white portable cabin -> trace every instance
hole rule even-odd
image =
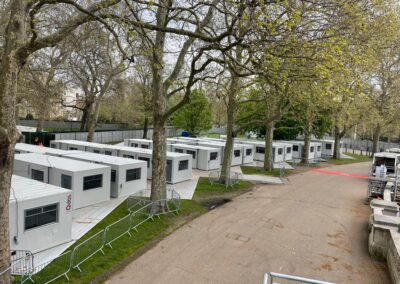
[[[292,161],[293,157],[293,146],[292,144],[278,141],[274,142],[275,145],[279,145],[283,146],[284,150],[283,149],[284,155],[284,161]]]
[[[72,140],[54,140],[50,142],[50,147],[53,148],[64,150],[71,150],[86,151],[89,142],[84,141]]]
[[[34,253],[68,242],[72,240],[71,232],[72,226],[72,198],[70,190],[65,189],[15,175],[13,175],[11,182],[11,191],[9,201],[9,220],[10,250],[28,250]]]
[[[142,190],[145,190],[147,186],[147,163],[143,161],[129,159],[86,152],[80,152],[72,151],[75,153],[68,153],[68,151],[61,157],[104,165],[111,167],[111,175],[110,179],[111,187],[110,196],[114,198],[131,195]]]
[[[190,154],[192,157],[192,168],[196,169],[209,171],[210,170],[219,169],[221,162],[221,149],[217,148],[208,147],[195,145],[179,144],[170,144],[170,152],[183,153]]]
[[[314,159],[321,158],[322,150],[322,143],[318,142],[315,142],[311,141],[310,144],[310,148],[309,146],[308,153],[309,159]],[[292,148],[293,156],[294,159],[300,159],[303,157],[304,145],[304,141],[285,141],[285,143],[293,144]]]
[[[173,184],[192,179],[192,159],[191,155],[171,152],[167,152],[166,171],[166,178],[167,182]],[[135,159],[145,161],[147,162],[147,175],[148,179],[152,179],[152,150],[148,149],[138,148],[123,146],[118,146],[120,157]]]
[[[134,147],[138,148],[151,149],[153,148],[153,142],[152,140],[144,139],[125,139],[124,142],[124,146]]]
[[[111,170],[109,166],[102,165],[53,156],[32,153],[28,154],[17,154],[14,158],[14,174],[46,183],[62,187],[63,188],[70,189],[73,195],[73,209],[76,209],[87,206],[110,200],[110,186]]]
[[[400,153],[379,152],[381,153],[375,153],[373,157],[372,166],[371,171],[374,176],[376,174],[375,171],[376,168],[381,166],[382,165],[386,167],[386,172],[387,176],[395,177],[397,169],[399,164],[400,164]]]
[[[333,156],[334,152],[334,140],[314,140],[314,142],[318,142],[321,143],[322,147],[321,156]],[[340,142],[340,152],[342,152],[342,142]]]
[[[239,143],[253,145],[254,149],[253,159],[257,161],[264,161],[265,155],[265,142],[259,141],[252,141],[248,140],[244,141],[245,140],[239,140]],[[274,163],[283,162],[284,160],[284,154],[285,146],[282,144],[273,142],[272,149],[273,161]]]
[[[232,159],[231,166],[234,166],[241,165],[243,161],[243,149],[242,145],[234,144],[232,154]],[[221,163],[222,165],[224,152],[225,147],[225,143],[221,142],[208,142],[204,141],[202,142],[198,142],[197,145],[214,148],[220,149],[221,153]]]
[[[66,153],[77,152],[82,152],[80,151],[69,151],[51,148],[42,146],[38,146],[29,144],[21,143],[17,143],[15,147],[15,154],[34,153],[41,154],[45,154],[55,156],[61,156]]]
[[[387,148],[385,152],[394,153],[400,153],[400,148],[389,148],[388,150]]]
[[[242,148],[242,154],[243,152],[242,160],[242,164],[252,163],[254,160],[254,145],[246,144],[237,144],[240,145]]]

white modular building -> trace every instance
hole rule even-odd
[[[9,201],[9,220],[10,250],[27,250],[36,253],[67,242],[72,241],[72,191],[30,179],[15,175],[13,175],[11,182],[11,191]]]
[[[284,149],[283,151],[284,153],[284,161],[292,161],[293,157],[293,153],[292,149],[293,145],[292,144],[278,141],[274,142],[275,145],[282,145]]]
[[[240,144],[241,147],[242,145],[242,154],[243,152],[242,159],[242,164],[252,163],[254,160],[254,145],[246,144]]]
[[[151,149],[153,148],[153,142],[152,140],[144,139],[125,139],[124,142],[124,146],[134,147],[138,148]]]
[[[171,152],[191,154],[192,158],[192,168],[202,170],[206,170],[206,171],[218,169],[220,168],[221,160],[221,149],[209,147],[193,145],[181,144],[171,144],[169,146]]]
[[[171,152],[167,152],[166,171],[166,178],[167,182],[173,184],[192,179],[192,155]],[[146,161],[147,165],[147,175],[148,179],[152,179],[152,150],[148,149],[129,147],[123,146],[119,146],[119,153],[121,157],[135,159],[139,160]]]
[[[232,154],[232,160],[231,165],[234,166],[241,165],[243,162],[243,148],[242,146],[238,144],[234,144]],[[221,142],[217,142],[209,141],[211,142],[205,141],[201,141],[203,142],[198,142],[197,145],[214,148],[220,149],[221,153],[221,163],[223,162],[223,158],[225,146],[225,143]]]
[[[73,209],[76,209],[87,206],[110,200],[110,190],[111,168],[108,166],[69,159],[47,155],[33,153],[27,154],[19,154],[15,155],[13,173],[17,175],[54,185],[71,190],[73,199],[72,202]]]
[[[254,149],[254,160],[259,161],[264,161],[265,153],[265,142],[261,141],[253,141],[248,140],[244,141],[239,141],[239,143],[253,145]],[[273,163],[277,163],[285,161],[285,157],[284,153],[285,147],[282,143],[277,143],[273,142],[272,149],[272,153]]]
[[[305,152],[304,145],[304,141],[285,141],[285,143],[288,143],[293,145],[292,149],[293,151],[293,158],[297,159],[301,159],[304,155],[304,150]],[[319,142],[315,142],[311,141],[309,146],[308,153],[309,159],[317,159],[321,158],[322,150],[322,144]]]
[[[62,157],[109,166],[111,170],[110,184],[111,183],[110,197],[115,198],[131,195],[142,190],[145,190],[147,186],[147,163],[143,161],[129,159],[118,157],[86,152],[67,151]]]
[[[325,156],[329,157],[333,156],[334,152],[334,140],[315,140],[315,142],[320,142],[322,147],[321,156]],[[342,152],[342,142],[340,142],[340,152]]]

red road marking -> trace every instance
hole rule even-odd
[[[344,173],[344,172],[333,171],[322,169],[313,169],[312,172],[316,172],[328,174],[335,175],[344,176],[353,178],[362,179],[368,179],[368,176],[359,175],[355,174]]]

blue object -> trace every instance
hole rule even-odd
[[[190,136],[188,131],[183,131],[182,133],[182,137],[189,137]]]

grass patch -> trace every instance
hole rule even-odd
[[[241,171],[242,169],[243,174],[252,175],[263,175],[276,177],[280,177],[280,169],[274,169],[271,171],[265,171],[263,168],[259,167],[241,166]],[[286,169],[284,171],[284,176],[286,176],[290,174],[291,172],[290,170]]]
[[[220,134],[218,133],[209,133],[208,132],[207,137],[212,138],[218,138],[219,139],[220,138]]]
[[[193,199],[200,202],[211,199],[216,198],[232,197],[232,193],[237,193],[234,195],[240,194],[244,192],[249,190],[252,186],[252,182],[242,180],[233,186],[228,188],[221,184],[211,184],[208,179],[209,178],[204,177],[200,177],[198,182],[196,188]]]
[[[131,231],[132,237],[125,235],[119,239],[112,243],[112,249],[108,247],[104,247],[104,255],[99,252],[90,259],[81,265],[82,273],[73,268],[68,274],[70,281],[62,277],[53,283],[89,283],[95,279],[98,281],[105,281],[110,272],[119,267],[123,267],[123,262],[128,263],[133,260],[140,254],[139,249],[143,250],[152,243],[155,243],[189,220],[190,220],[208,211],[197,202],[190,200],[181,200],[181,211],[179,215],[168,214],[154,219],[154,221],[147,221],[138,228],[139,232]],[[94,234],[100,231],[112,223],[128,214],[125,201],[93,228],[68,250],[72,249],[77,245]],[[50,271],[60,271],[59,263],[52,263],[33,278],[36,283],[40,283],[47,278]]]
[[[346,159],[344,158],[340,159],[336,159],[332,158],[328,159],[328,162],[331,164],[336,165],[340,165],[356,163],[372,161],[372,158],[368,156],[361,155],[355,154],[345,153],[345,155],[353,157],[355,159]]]

